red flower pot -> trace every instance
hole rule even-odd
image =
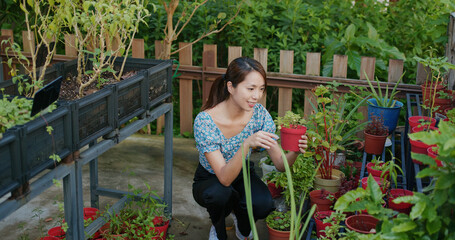
[[[280,131],[281,137],[281,146],[283,150],[298,152],[299,152],[299,147],[298,145],[301,138],[301,136],[305,134],[307,129],[304,125],[299,125],[294,128],[290,128],[282,127]]]
[[[379,220],[369,215],[361,214],[357,215],[354,215],[346,218],[345,223],[347,227],[351,230],[361,233],[368,234],[372,233],[376,233],[375,229],[377,224]]]
[[[267,225],[269,236],[269,240],[288,240],[290,236],[290,231],[279,231],[269,227],[267,223]]]
[[[387,137],[387,135],[382,136],[378,136],[369,134],[364,131],[365,139],[365,146],[364,151],[369,154],[379,155],[382,154],[384,147],[385,142]]]
[[[398,204],[393,202],[393,200],[399,197],[406,196],[412,196],[413,194],[413,192],[408,190],[402,189],[391,189],[390,192],[388,199],[388,206],[389,208],[402,213],[409,214],[411,210],[412,206],[412,204],[408,203],[400,203]]]
[[[56,226],[58,227],[54,227],[48,230],[48,235],[54,237],[55,237],[59,239],[64,239],[66,237],[66,233],[63,230],[61,226]]]
[[[371,162],[366,165],[368,173],[374,176],[375,177],[381,177],[381,175],[383,171],[379,170],[376,170],[372,168],[375,164]],[[386,171],[386,172],[382,178],[388,179],[389,173],[389,171]],[[378,164],[381,166],[385,164],[383,163]]]
[[[411,152],[428,155],[428,153],[427,149],[430,147],[434,147],[437,145],[429,145],[422,142],[418,140],[415,140],[409,139],[411,146]],[[415,127],[411,130],[414,132],[418,132],[422,131],[429,126],[417,126],[419,127]],[[413,162],[418,164],[422,165],[422,162],[418,161],[419,160],[412,159]],[[437,130],[437,128],[435,127],[430,126],[430,129],[433,130]]]
[[[331,216],[331,214],[335,211],[318,211],[314,216],[314,217],[316,224],[316,231],[317,237],[318,239],[326,236],[326,234],[321,230],[325,230],[325,227],[333,225],[330,223],[323,223],[323,220]]]
[[[387,180],[383,179],[379,177],[374,177],[373,175],[374,180],[377,182],[381,189],[381,191],[384,195],[387,192],[388,186],[389,185]],[[365,177],[361,179],[362,184],[362,188],[365,189],[367,188],[368,182],[368,177]]]
[[[272,182],[268,182],[267,186],[272,196],[272,198],[276,198],[280,197],[283,190],[283,188],[279,187],[277,187],[275,183]]]
[[[330,211],[333,204],[334,203],[330,200],[326,199],[321,199],[322,190],[314,190],[310,192],[310,200],[311,206],[315,205],[316,203],[316,212],[323,211]]]
[[[409,125],[411,130],[411,133],[414,133],[413,127],[417,127],[422,124],[422,120],[421,119],[426,122],[431,121],[430,126],[434,127],[436,123],[436,119],[430,117],[422,116],[412,116],[408,118]]]
[[[443,166],[441,161],[437,159],[438,154],[437,152],[437,148],[433,149],[434,147],[435,146],[431,146],[427,148],[427,152],[428,156],[432,157],[435,161],[438,167],[442,167]]]

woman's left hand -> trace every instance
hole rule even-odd
[[[305,149],[306,150],[308,146],[307,145],[307,137],[306,135],[302,135],[301,138],[302,139],[299,139],[299,149],[300,153],[303,153],[301,154],[305,153]]]

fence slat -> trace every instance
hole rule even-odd
[[[35,48],[35,37],[33,31],[30,35],[30,39],[27,31],[22,31],[23,43],[23,52],[31,53]]]
[[[163,56],[162,51],[164,51],[164,42],[159,40],[155,40],[155,56]],[[158,135],[162,133],[162,130],[165,124],[165,119],[163,114],[162,116],[158,117],[157,120],[157,125],[156,134]]]
[[[284,116],[286,112],[286,111],[290,111],[292,108],[292,88],[279,88],[278,103],[278,115],[280,116]],[[294,51],[292,50],[280,50],[280,68],[279,72],[282,73],[293,73],[294,57]]]
[[[144,41],[144,39],[133,39],[132,48],[132,57],[135,58],[145,58]]]
[[[76,57],[77,56],[77,52],[75,35],[73,34],[67,34],[64,36],[65,46],[65,55],[68,56]]]
[[[6,36],[10,37],[12,42],[14,42],[13,30],[11,29],[1,29],[1,36]]]
[[[306,68],[306,72],[305,75],[310,75],[319,76],[320,74],[320,69],[321,53],[317,52],[307,52]]]
[[[423,66],[421,63],[418,63],[417,65],[416,82],[417,85],[421,85],[425,83],[426,80],[431,78],[431,69],[428,67]]]
[[[228,64],[229,64],[235,59],[242,56],[242,47],[234,46],[228,46]]]
[[[403,70],[404,64],[403,60],[394,59],[390,59],[389,62],[388,78],[388,82],[398,82],[398,81],[401,77],[403,73]]]
[[[332,76],[334,77],[347,78],[347,70],[348,56],[344,55],[334,55],[333,58],[333,65]]]
[[[193,132],[193,115],[192,117],[193,109],[193,82],[191,78],[180,78],[179,82],[180,116],[180,133],[182,134],[186,132]],[[192,66],[192,46],[190,43],[186,43],[180,42],[179,45],[179,50],[186,46],[188,46],[179,52],[179,60],[181,65]]]
[[[258,61],[263,67],[266,73],[267,73],[268,55],[268,49],[264,48],[254,48],[254,59]],[[266,89],[261,99],[258,102],[264,106],[265,107],[266,107],[267,93]]]
[[[361,57],[360,78],[360,80],[366,80],[367,78],[371,80],[374,80],[375,68],[375,60],[377,60],[373,57]]]
[[[321,55],[320,53],[316,53],[309,52],[307,53],[306,70],[306,75],[312,75],[319,76],[320,74],[320,67]],[[305,118],[312,114],[313,108],[311,104],[312,102],[315,107],[317,105],[316,98],[314,94],[311,90],[305,90],[304,95],[305,95],[304,106],[304,116]]]
[[[209,67],[216,67],[217,65],[217,45],[205,44],[203,46],[203,70],[205,70]],[[212,81],[210,81],[206,78],[204,77],[202,86],[203,90],[203,105],[205,104],[208,98],[212,84]]]

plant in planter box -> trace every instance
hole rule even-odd
[[[383,117],[381,116],[372,116],[371,119],[372,119],[366,126],[364,131],[365,139],[365,147],[364,151],[367,153],[377,155],[382,153],[386,139],[389,133],[389,132],[387,128],[384,124]]]
[[[277,128],[280,132],[281,138],[281,145],[283,150],[299,152],[298,142],[302,135],[306,133],[306,127],[304,126],[305,120],[298,114],[294,113],[288,110],[283,117],[278,117],[275,121]]]
[[[77,74],[76,79],[79,97],[85,96],[84,89],[95,83],[98,87],[108,81],[104,77],[104,73],[108,72],[112,73],[116,81],[119,81],[123,74],[126,58],[124,58],[122,63],[118,72],[114,71],[114,63],[118,56],[128,56],[134,38],[140,23],[145,23],[144,19],[150,15],[145,5],[144,1],[122,0],[83,1],[82,4],[78,1],[65,1],[64,11],[72,13],[65,15],[65,22],[70,31],[74,32],[76,40],[74,48],[78,50],[77,63]],[[87,65],[87,60],[91,61],[91,65]]]
[[[346,104],[342,96],[336,101],[332,102],[331,98],[327,97],[330,88],[321,85],[312,90],[316,96],[318,105],[313,107],[315,113],[309,116],[307,120],[308,134],[308,150],[304,155],[308,157],[313,157],[318,165],[320,164],[315,180],[315,188],[324,188],[332,192],[337,192],[341,181],[342,173],[335,169],[333,169],[335,160],[336,152],[344,150],[344,145],[351,142],[355,139],[355,133],[359,131],[366,124],[360,124],[349,130],[345,128],[359,107],[366,99],[359,102],[347,113],[344,112]],[[329,180],[327,181],[321,181],[318,179]],[[330,185],[325,185],[327,183]]]

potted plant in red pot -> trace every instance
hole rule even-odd
[[[298,152],[299,150],[298,144],[301,136],[305,134],[307,129],[304,125],[305,121],[299,114],[294,113],[291,111],[287,111],[284,117],[278,117],[275,121],[277,128],[280,132],[281,138],[281,145],[283,150],[290,151]]]
[[[409,203],[395,203],[394,200],[399,197],[409,196],[413,196],[413,192],[408,190],[402,189],[391,189],[389,193],[388,194],[388,206],[391,210],[392,209],[401,213],[409,214],[413,205]]]
[[[425,125],[429,125],[434,127],[436,123],[436,119],[430,117],[424,116],[412,116],[408,118],[409,126],[412,134],[413,132],[412,128],[413,129],[415,127],[419,127]]]
[[[379,116],[371,116],[372,121],[368,123],[365,128],[364,132],[365,136],[365,146],[364,151],[369,154],[372,154],[377,155],[382,154],[384,147],[385,142],[389,132],[387,128],[383,123],[384,123],[383,118],[382,116],[378,117]]]
[[[335,202],[335,198],[333,194],[330,192],[324,189],[319,189],[321,190],[312,190],[309,195],[310,195],[310,200],[311,206],[316,205],[316,212],[323,211],[330,211],[334,202]]]
[[[307,120],[308,149],[304,155],[313,157],[319,166],[317,175],[315,176],[314,189],[324,189],[333,193],[337,192],[341,184],[341,180],[344,175],[341,171],[334,169],[336,156],[337,152],[345,150],[344,145],[355,140],[355,135],[365,124],[359,124],[349,130],[347,127],[351,122],[351,118],[356,112],[358,108],[366,99],[359,102],[348,112],[345,112],[346,106],[345,96],[338,98],[336,102],[332,102],[332,98],[329,96],[332,89],[321,85],[312,90],[317,98],[318,105],[313,107],[315,113],[309,116]]]
[[[269,240],[285,240],[289,239],[290,232],[291,216],[290,211],[286,212],[274,211],[268,215],[265,221],[269,232]]]
[[[322,237],[326,237],[326,233],[322,231],[326,229],[326,227],[333,225],[325,219],[327,219],[330,221],[331,214],[335,212],[336,211],[329,210],[325,210],[327,211],[319,211],[315,212],[314,217],[314,219],[316,223],[316,235],[318,239]]]

